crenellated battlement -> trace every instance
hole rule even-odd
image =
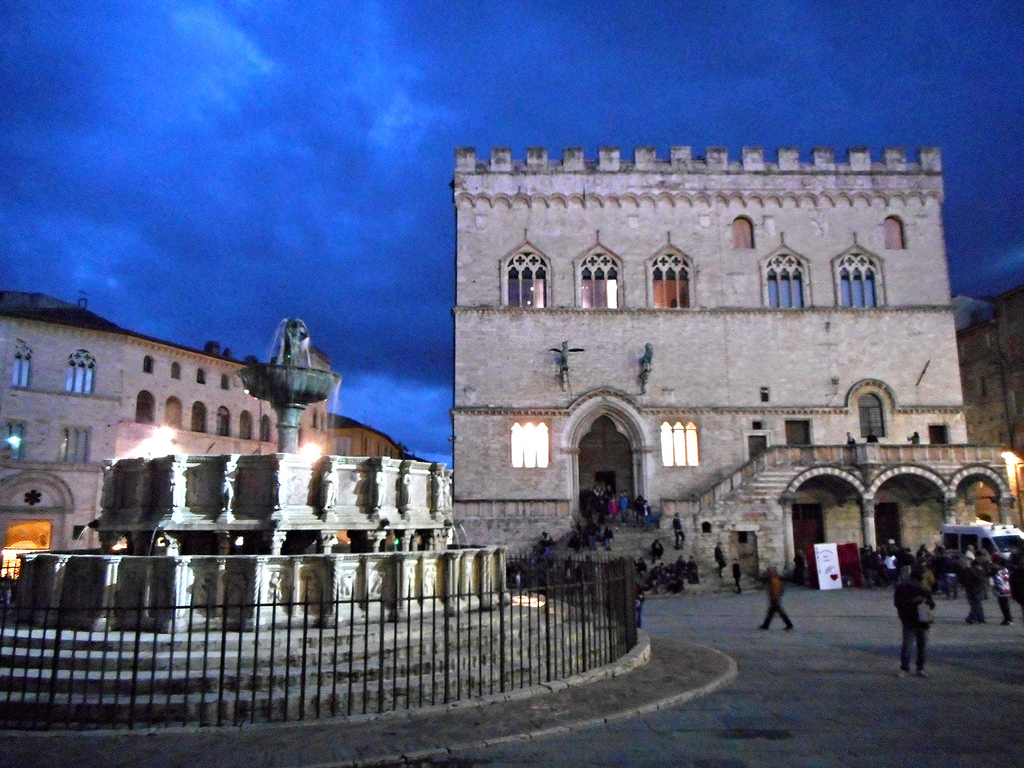
[[[708,147],[703,156],[695,155],[691,146],[676,146],[671,148],[668,158],[658,158],[655,147],[635,147],[632,162],[623,158],[619,147],[601,147],[595,160],[585,160],[583,149],[578,147],[564,148],[561,160],[553,159],[545,147],[528,148],[525,160],[513,159],[511,149],[507,147],[492,148],[489,160],[477,158],[475,147],[456,148],[455,169],[456,174],[615,173],[699,174],[704,173],[729,174],[753,173],[780,174],[791,173],[940,175],[942,171],[941,154],[937,147],[920,147],[916,162],[908,161],[905,149],[901,147],[884,148],[880,161],[873,160],[869,147],[847,148],[845,162],[837,161],[836,150],[831,147],[816,147],[811,150],[810,162],[801,162],[799,148],[778,148],[775,162],[768,161],[763,147],[743,147],[739,158],[730,159],[727,147]]]

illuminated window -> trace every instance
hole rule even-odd
[[[172,362],[171,366],[170,373],[172,379],[181,379],[181,365],[177,362]]]
[[[804,288],[805,272],[802,262],[793,254],[784,253],[773,257],[765,263],[765,283],[767,293],[766,297],[768,306],[775,308],[800,308],[805,306]]]
[[[836,269],[840,302],[841,306],[859,308],[878,306],[878,268],[874,260],[864,254],[855,252],[846,255],[836,262]]]
[[[155,423],[155,400],[153,395],[147,391],[143,390],[138,393],[137,398],[135,419],[136,423],[151,424]]]
[[[197,401],[192,405],[191,422],[191,431],[196,432],[207,432],[206,421],[207,411],[204,403]]]
[[[618,267],[617,262],[609,255],[600,251],[592,254],[583,260],[580,266],[580,306],[587,308],[604,308],[615,309],[619,307],[618,292],[619,288]]]
[[[885,245],[885,249],[905,249],[904,227],[900,219],[894,216],[890,216],[884,220],[883,225]]]
[[[23,341],[18,340],[15,352],[12,370],[11,383],[11,387],[28,387],[30,380],[30,372],[32,351]]]
[[[146,354],[143,359],[143,372],[151,375],[154,371],[154,361],[152,357]]]
[[[12,578],[17,578],[19,567],[18,555],[23,553],[49,550],[51,539],[51,522],[47,520],[29,520],[27,521],[14,521],[8,526],[5,536],[0,569],[0,576]]]
[[[516,468],[544,468],[548,466],[549,456],[548,427],[543,423],[535,424],[529,423],[523,424],[515,423],[511,430],[511,448],[512,466]]]
[[[90,430],[86,428],[67,427],[62,430],[62,438],[59,453],[59,460],[65,462],[78,462],[83,463],[88,462],[90,437]]]
[[[548,272],[545,260],[537,254],[527,251],[515,255],[509,260],[506,271],[507,285],[507,305],[511,307],[534,308],[544,308],[547,304],[546,291]]]
[[[673,426],[666,422],[661,425],[661,437],[663,466],[698,466],[699,461],[697,427],[691,422],[684,426],[681,422],[676,422]]]
[[[166,400],[164,414],[164,424],[169,427],[176,429],[182,429],[183,410],[181,401],[177,398],[172,396]]]
[[[239,415],[239,438],[248,440],[252,439],[253,433],[253,422],[251,413],[243,409]]]
[[[755,246],[754,241],[753,226],[751,220],[745,217],[737,217],[732,223],[733,247],[737,249],[753,249]]]
[[[216,410],[216,434],[220,436],[230,436],[230,415],[229,411],[226,407],[222,406]]]
[[[18,422],[7,422],[4,437],[5,445],[10,451],[10,455],[11,459],[16,460],[22,459],[24,454],[25,432],[25,424]]]
[[[65,391],[70,393],[87,394],[93,393],[95,366],[95,359],[89,352],[83,349],[79,349],[69,356],[66,372]]]
[[[265,442],[271,442],[271,421],[269,415],[263,415],[260,420],[260,441]]]
[[[652,285],[653,307],[658,308],[685,308],[690,306],[690,268],[688,262],[681,255],[674,253],[667,253],[654,260],[652,267]]]

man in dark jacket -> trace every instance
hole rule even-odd
[[[911,569],[910,577],[898,584],[894,592],[894,602],[902,627],[901,666],[899,676],[904,676],[910,672],[911,658],[916,646],[916,675],[925,677],[924,671],[927,634],[930,623],[922,619],[919,611],[922,604],[934,609],[935,605],[929,590],[922,585],[922,570],[916,566]]]

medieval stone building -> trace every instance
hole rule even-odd
[[[472,540],[516,542],[567,531],[578,513],[581,493],[597,485],[648,499],[658,513],[680,513],[699,555],[722,540],[753,569],[790,563],[796,549],[817,541],[930,545],[944,519],[1010,518],[1013,498],[998,448],[967,445],[941,215],[943,184],[939,150],[922,148],[915,163],[900,149],[886,149],[880,163],[865,149],[850,149],[844,162],[829,148],[815,148],[806,163],[796,149],[780,149],[775,163],[759,148],[744,148],[739,161],[718,147],[697,158],[688,147],[673,147],[668,159],[638,147],[631,163],[614,148],[602,148],[595,162],[574,147],[556,161],[543,149],[529,149],[524,163],[502,148],[480,161],[473,149],[458,149],[453,185],[457,233],[454,408],[455,515]]]

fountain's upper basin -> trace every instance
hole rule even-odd
[[[265,363],[257,363],[242,368],[238,373],[248,394],[277,406],[290,404],[307,405],[325,400],[342,379],[341,375],[329,370]]]

